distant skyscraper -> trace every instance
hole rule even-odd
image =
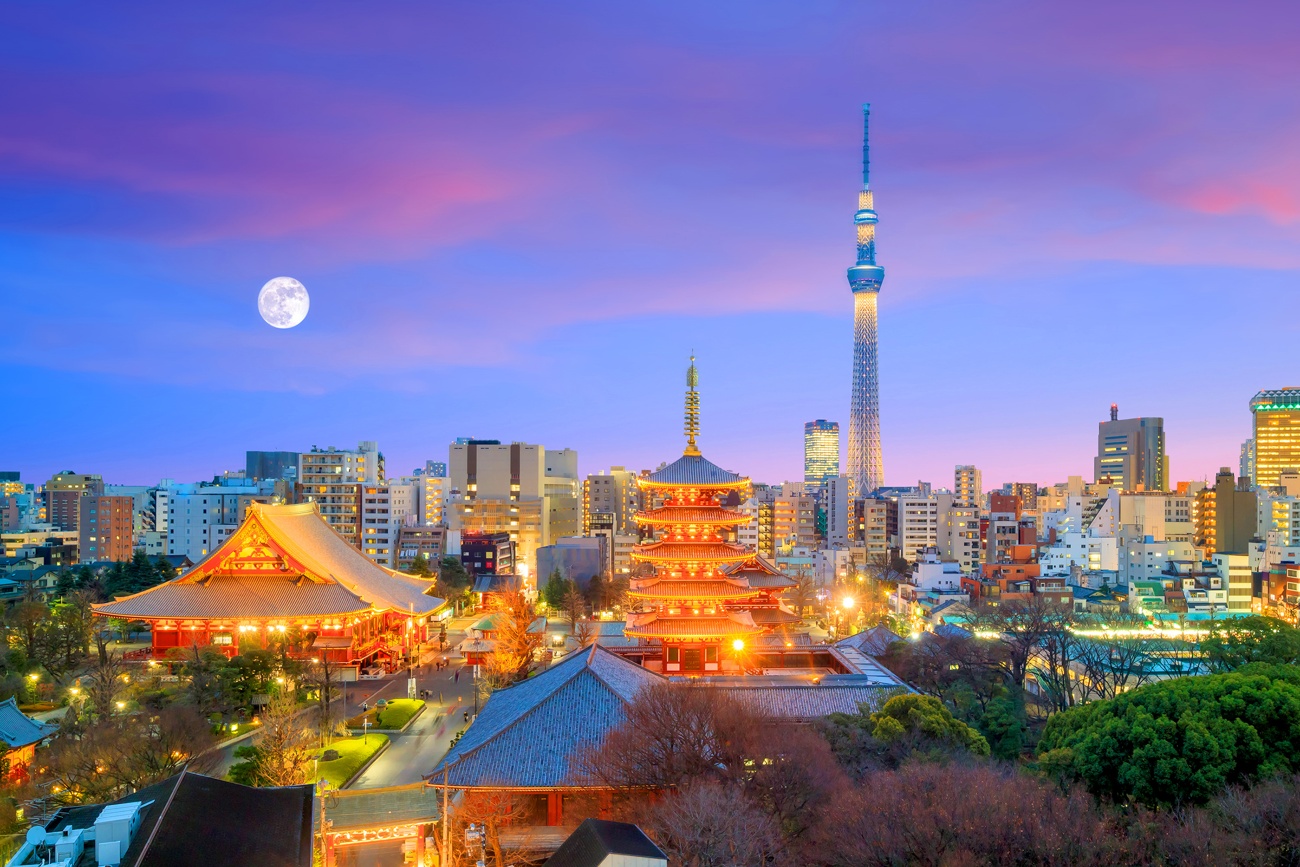
[[[1110,420],[1099,423],[1097,456],[1094,463],[1096,483],[1107,483],[1127,491],[1168,491],[1168,468],[1162,418],[1149,417],[1128,419],[1119,419],[1117,405],[1111,404]]]
[[[854,298],[854,343],[848,451],[848,474],[860,498],[883,484],[879,398],[877,334],[877,301],[885,270],[875,262],[875,228],[878,220],[869,183],[869,103],[863,106],[864,126],[863,151],[863,185],[854,219],[857,236],[857,263],[847,271]]]
[[[1286,469],[1300,469],[1300,386],[1261,391],[1250,401],[1253,418],[1255,455],[1253,480],[1256,487],[1269,487],[1278,485],[1281,472]]]
[[[982,478],[980,470],[973,465],[959,465],[955,467],[954,504],[958,506],[973,507],[980,507],[982,498]]]
[[[1239,467],[1239,477],[1249,480],[1252,487],[1254,486],[1255,472],[1255,442],[1253,438],[1245,441],[1240,448]]]
[[[249,481],[264,479],[278,480],[283,478],[296,479],[299,459],[299,452],[273,451],[247,451],[245,477]]]
[[[821,491],[827,480],[839,475],[839,423],[819,419],[805,424],[804,429],[804,480],[808,490]]]

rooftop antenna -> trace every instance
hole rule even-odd
[[[1110,406],[1110,421],[1118,421],[1118,407],[1116,403],[1112,403]]]

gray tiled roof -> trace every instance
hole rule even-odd
[[[492,694],[480,714],[458,743],[426,779],[435,786],[444,783],[444,770],[449,770],[449,783],[453,788],[492,785],[551,788],[580,785],[570,772],[569,760],[581,747],[598,742],[624,719],[624,708],[642,688],[662,678],[594,644],[591,649],[570,655],[548,669],[520,683]]]
[[[858,712],[860,705],[864,705],[873,713],[891,697],[908,689],[897,685],[863,684],[834,685],[825,683],[820,685],[790,685],[719,687],[723,692],[727,693],[768,717],[796,721],[814,720],[839,712],[852,714]]]
[[[15,698],[11,697],[0,704],[0,740],[11,749],[23,747],[40,741],[58,729],[57,725],[42,723],[29,718],[19,710]]]
[[[706,486],[712,484],[733,485],[744,480],[740,475],[721,469],[700,455],[685,455],[666,467],[648,476],[646,481],[662,484],[689,485],[701,485]]]
[[[901,637],[885,626],[879,625],[836,642],[836,647],[845,646],[852,647],[869,656],[876,656],[883,655],[891,644],[901,640]]]

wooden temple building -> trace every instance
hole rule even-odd
[[[722,469],[703,457],[696,444],[699,428],[698,374],[692,358],[687,377],[685,452],[677,461],[637,481],[651,507],[636,514],[635,520],[650,531],[653,540],[636,547],[632,554],[635,561],[649,565],[653,573],[632,579],[628,595],[639,608],[628,619],[624,634],[662,648],[662,655],[638,654],[647,668],[670,674],[702,675],[751,670],[750,651],[762,642],[759,637],[799,622],[799,618],[781,606],[777,595],[795,583],[766,561],[733,540],[737,528],[749,522],[749,516],[723,505],[729,495],[741,495],[750,489],[750,479]]]
[[[429,638],[431,624],[444,608],[443,600],[429,595],[432,582],[386,569],[371,561],[330,527],[312,504],[274,505],[252,503],[243,524],[208,557],[177,578],[144,591],[94,606],[96,615],[146,622],[151,630],[150,656],[160,658],[179,648],[210,646],[232,657],[248,647],[263,648],[285,642],[292,653],[306,657],[325,657],[343,666],[395,665]]]

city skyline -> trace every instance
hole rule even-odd
[[[1267,311],[1282,344],[1294,336],[1300,303],[1293,289],[1300,194],[1290,143],[1296,97],[1278,88],[1298,63],[1277,50],[1300,28],[1295,12],[1280,12],[1265,33],[1249,13],[1188,4],[1067,10],[925,4],[905,10],[865,7],[808,15],[767,7],[664,7],[648,17],[605,11],[500,14],[420,10],[412,27],[340,7],[306,27],[287,11],[214,24],[195,10],[161,16],[88,10],[78,30],[46,8],[6,9],[4,107],[14,122],[0,141],[0,184],[12,209],[0,222],[8,407],[40,410],[42,434],[11,424],[0,436],[5,465],[35,482],[68,468],[122,482],[204,478],[242,465],[244,451],[379,441],[395,471],[442,459],[448,442],[466,433],[577,449],[584,474],[618,464],[653,469],[675,435],[678,370],[693,346],[708,376],[701,447],[722,465],[771,482],[801,477],[800,425],[809,418],[847,419],[843,407],[852,319],[843,299],[844,203],[855,188],[858,104],[870,100],[878,117],[876,189],[888,197],[890,290],[881,301],[881,399],[889,484],[946,483],[957,463],[978,465],[990,483],[1089,474],[1097,428],[1110,403],[1165,420],[1171,480],[1212,478],[1250,434],[1252,395],[1293,384],[1261,352],[1237,359],[1196,350],[1222,326],[1209,318],[1230,285],[1232,304]],[[293,332],[275,333],[256,316],[256,289],[280,273],[300,278],[312,292],[312,315]],[[1155,346],[1184,353],[1157,377],[1141,375]],[[1003,395],[979,369],[1010,368]],[[139,29],[155,43],[143,56],[125,36]],[[423,33],[434,49],[413,60],[412,34]],[[1124,8],[1122,33],[1106,22]]]

